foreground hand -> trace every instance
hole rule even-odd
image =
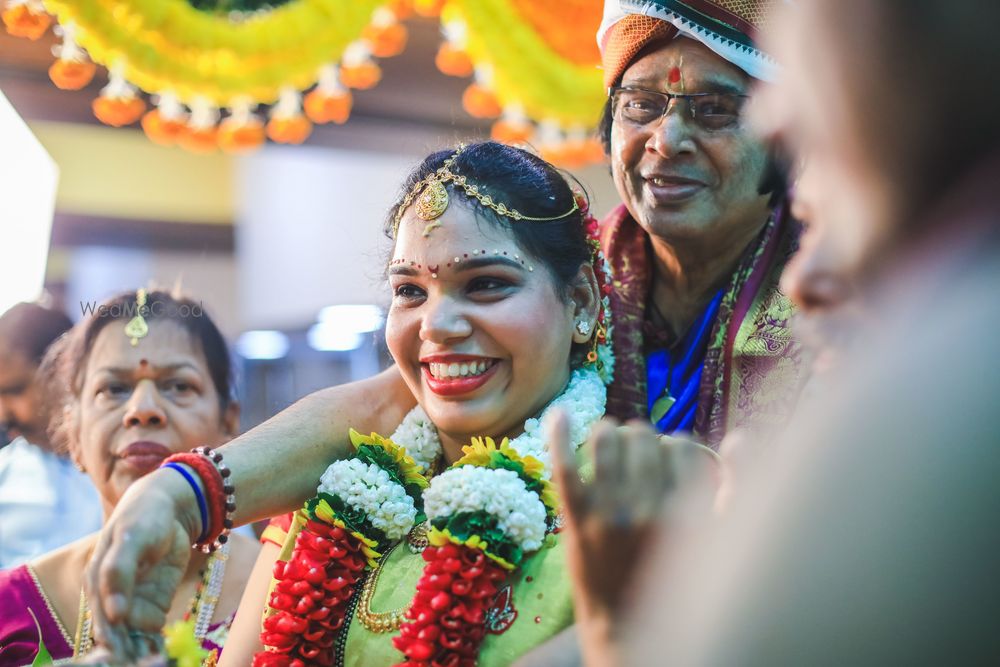
[[[166,616],[191,555],[192,532],[182,518],[177,499],[185,491],[190,495],[190,489],[173,486],[174,477],[186,482],[171,471],[160,471],[135,482],[127,491],[104,526],[85,575],[85,584],[92,614],[95,643],[120,662],[111,664],[130,664],[150,653],[148,636],[159,637],[165,624]]]
[[[590,484],[581,483],[569,438],[567,423],[564,415],[558,415],[546,425],[554,464],[554,479],[560,487],[566,530],[564,534],[578,620],[610,623],[626,602],[637,571],[655,536],[665,527],[665,514],[682,515],[685,521],[702,521],[709,515],[714,491],[708,481],[715,463],[706,448],[689,441],[658,436],[648,424],[637,422],[616,428],[611,422],[601,422],[592,432],[588,446],[593,447],[595,477]]]

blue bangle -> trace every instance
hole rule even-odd
[[[208,514],[206,500],[198,484],[191,474],[179,464],[172,462],[166,462],[160,468],[172,468],[181,474],[187,481],[195,494],[198,505],[202,526],[202,531],[195,543],[201,543],[206,539],[208,530]]]

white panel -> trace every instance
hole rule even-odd
[[[394,200],[401,181],[421,157],[356,151],[268,146],[257,153],[242,159],[237,172],[238,213],[236,238],[241,290],[241,319],[247,328],[299,328],[315,321],[322,307],[338,304],[374,304],[387,302],[388,294],[382,277],[389,244],[382,231],[387,210]]]
[[[58,168],[4,95],[0,91],[0,251],[4,257],[0,264],[0,313],[20,301],[32,300],[38,297],[42,288],[50,238],[58,175]]]

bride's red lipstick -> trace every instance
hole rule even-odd
[[[433,355],[421,359],[422,367],[421,371],[425,382],[430,390],[434,393],[441,396],[457,396],[472,392],[485,384],[495,374],[498,364],[495,359],[466,355]],[[433,363],[442,364],[459,364],[472,362],[476,363],[486,361],[491,363],[490,367],[482,373],[477,375],[452,377],[436,377],[430,373],[429,364]]]

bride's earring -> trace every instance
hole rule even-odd
[[[580,335],[585,336],[589,336],[591,330],[591,326],[589,322],[585,320],[579,320],[576,325],[576,329]]]

